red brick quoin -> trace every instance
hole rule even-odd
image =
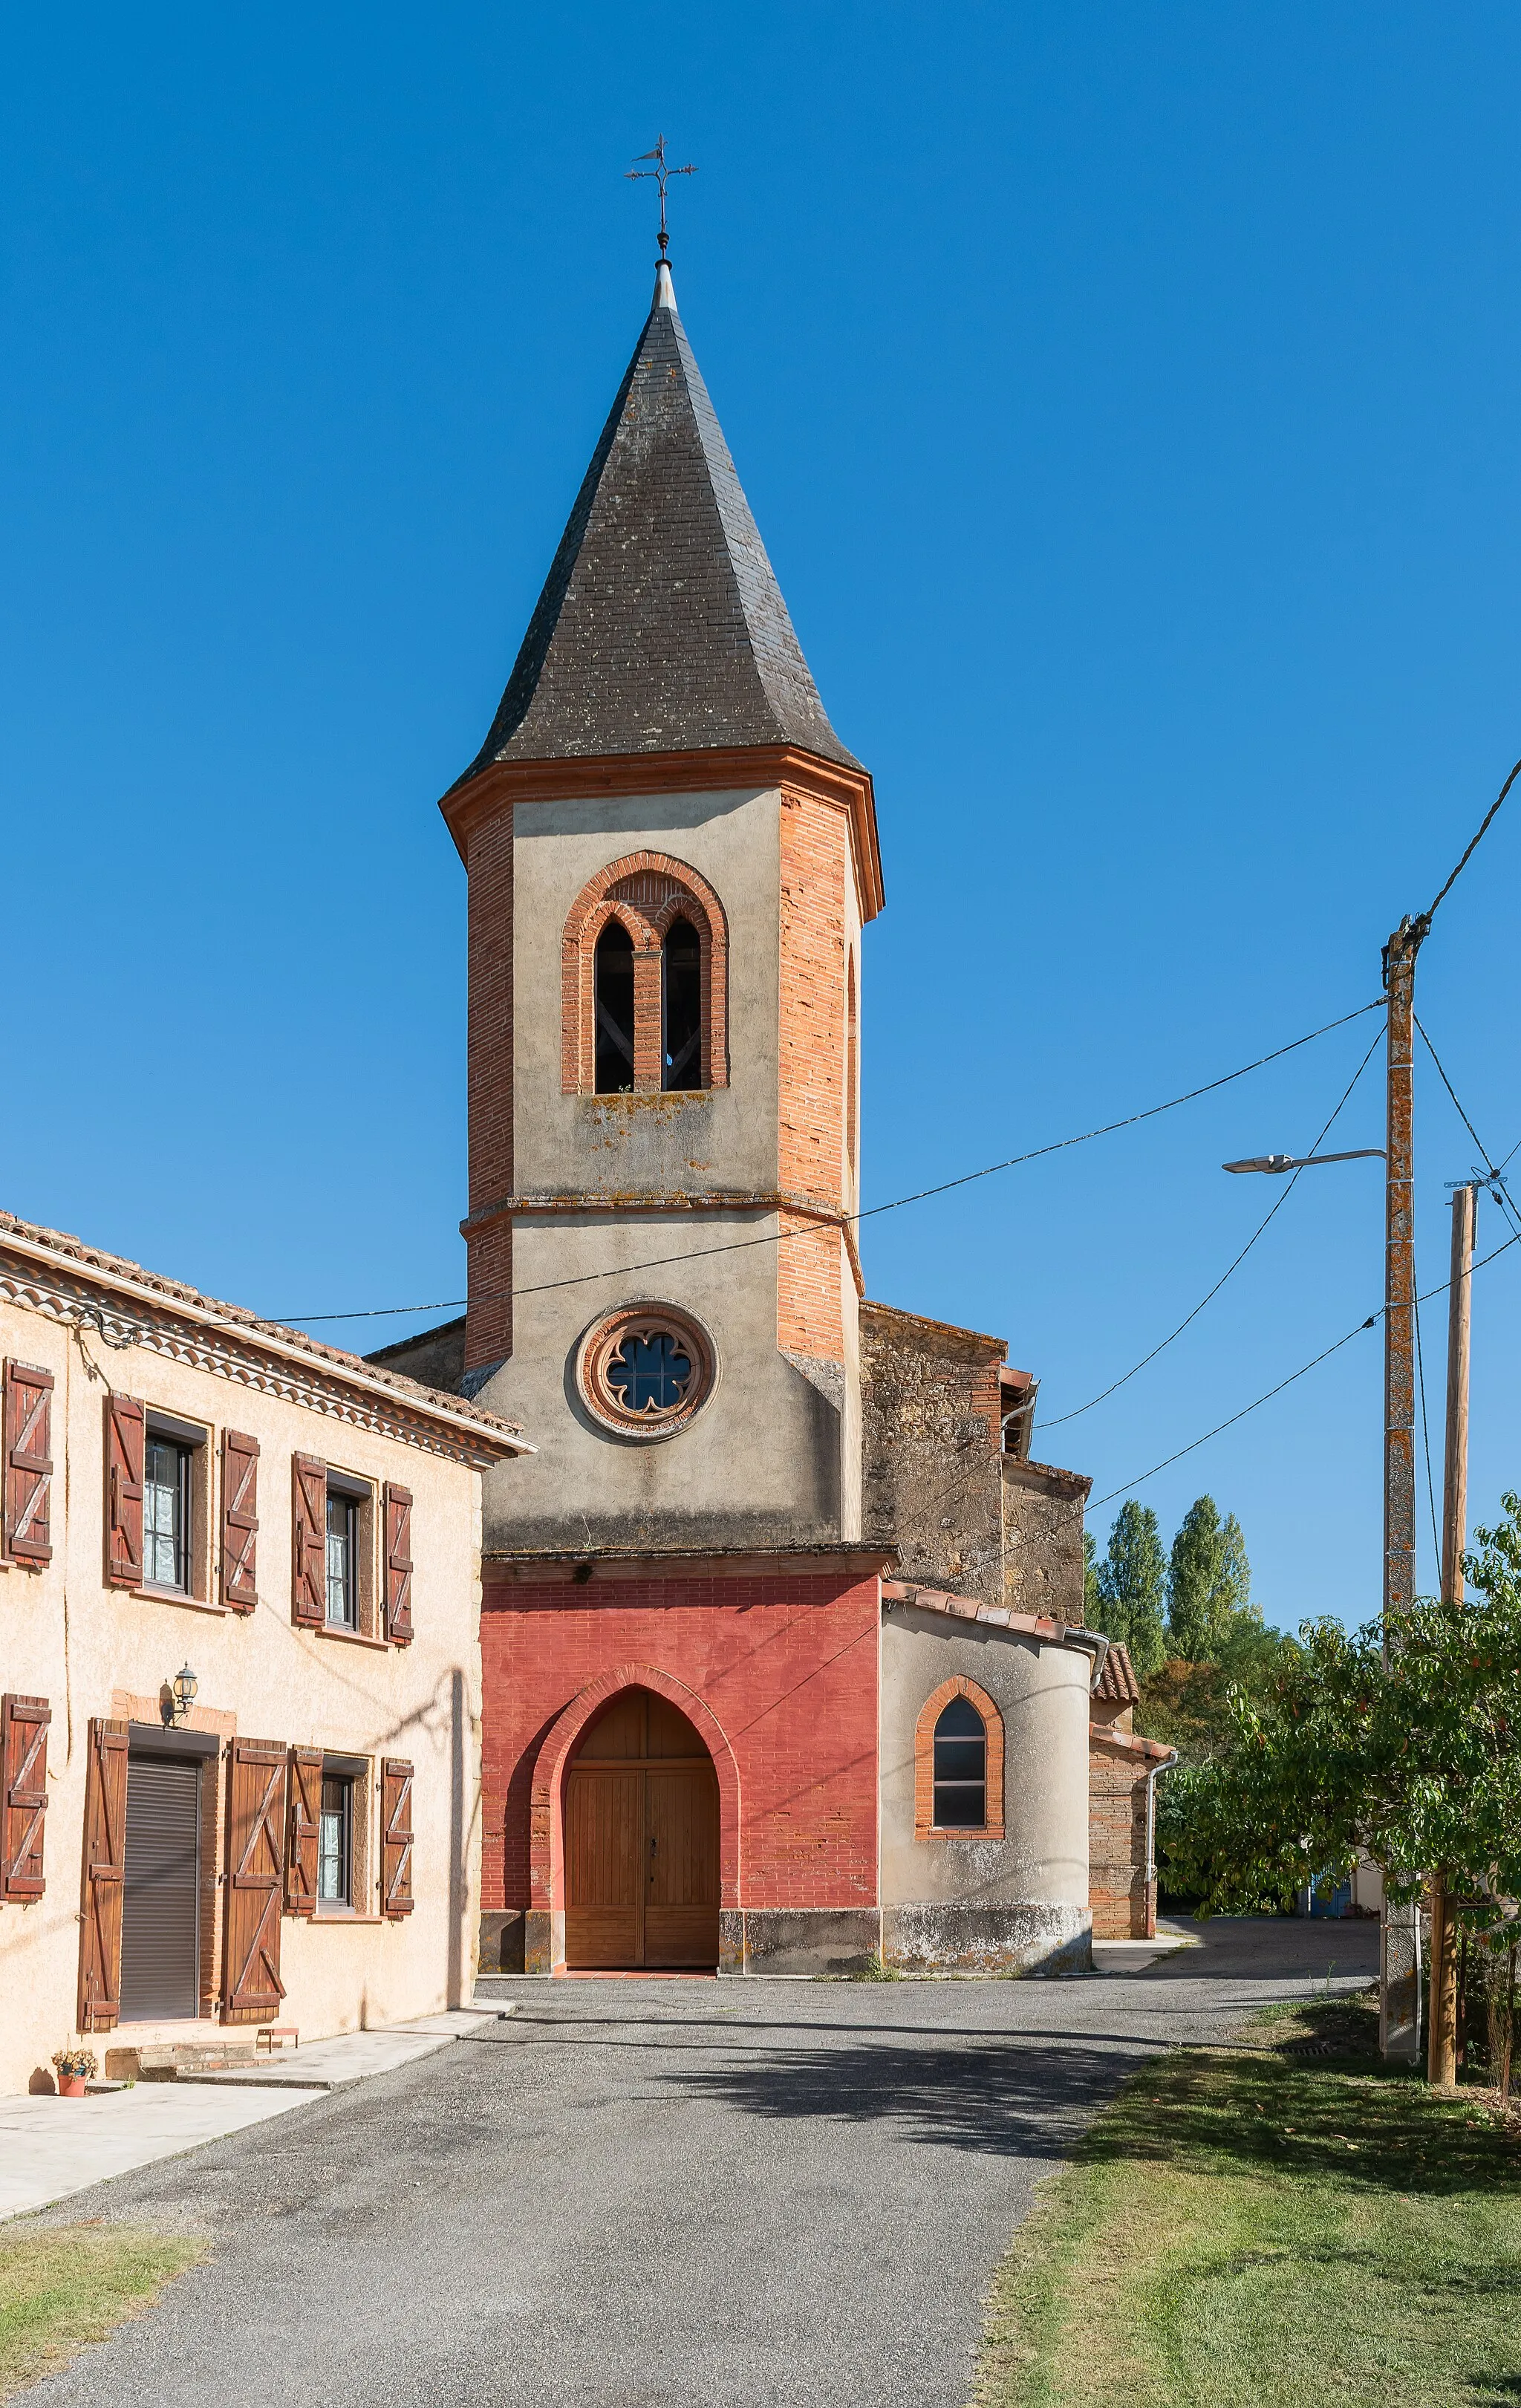
[[[726,1908],[858,1908],[878,1903],[878,1705],[880,1601],[877,1578],[825,1571],[684,1579],[675,1576],[494,1582],[487,1566],[482,1609],[483,1734],[483,1910],[546,1913],[564,1907],[561,1824],[564,1773],[591,1718],[622,1685],[644,1685],[667,1698],[693,1720],[713,1756],[720,1786],[722,1904]]]

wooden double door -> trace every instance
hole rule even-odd
[[[639,1688],[622,1693],[590,1728],[565,1777],[566,1965],[580,1970],[711,1970],[717,1965],[719,1930],[719,1799],[713,1763],[694,1726],[663,1698]]]

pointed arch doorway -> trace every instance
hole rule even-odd
[[[715,1970],[719,1954],[720,1823],[718,1783],[711,1757],[694,1725],[668,1699],[638,1686],[619,1693],[591,1726],[566,1771],[564,1796],[566,1970]]]

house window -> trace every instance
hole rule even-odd
[[[635,1082],[634,1035],[634,953],[631,937],[620,920],[613,918],[608,922],[596,942],[595,956],[595,1091],[600,1094],[633,1093]]]
[[[194,1449],[176,1440],[156,1434],[151,1427],[145,1437],[143,1487],[143,1579],[147,1584],[189,1592],[191,1585],[192,1479]]]
[[[667,930],[662,951],[662,998],[663,1019],[662,1085],[666,1091],[696,1090],[702,1086],[701,1039],[701,949],[696,932],[684,917],[677,917]]]
[[[986,1823],[986,1730],[982,1717],[969,1698],[960,1695],[949,1700],[936,1722],[933,1740],[933,1817],[935,1828],[945,1829],[983,1828]]]
[[[359,1617],[359,1585],[358,1582],[360,1500],[329,1486],[326,1503],[326,1622],[332,1627],[357,1630]]]
[[[324,1773],[323,1779],[319,1829],[317,1900],[320,1907],[352,1907],[353,1900],[353,1779],[349,1776]]]

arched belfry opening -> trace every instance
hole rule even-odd
[[[669,1700],[641,1687],[622,1690],[592,1724],[566,1771],[563,1799],[566,1970],[715,1970],[719,1957],[720,1815],[717,1776],[710,1756],[694,1724]]]
[[[684,916],[679,916],[667,926],[662,949],[662,1087],[667,1091],[698,1090],[703,1086],[702,1035],[702,952],[697,931]]]
[[[635,973],[632,938],[621,920],[614,917],[608,921],[596,941],[595,958],[595,1092],[599,1094],[632,1093],[635,1085]]]

